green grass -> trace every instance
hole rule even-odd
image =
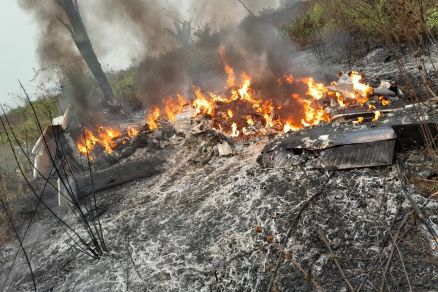
[[[435,32],[437,32],[438,30],[438,8],[432,8],[434,9],[430,9],[427,14],[427,19],[426,21],[429,28],[430,29]]]
[[[377,0],[373,1],[361,0],[312,0],[307,2],[308,7],[302,16],[282,28],[283,32],[299,44],[304,46],[315,42],[315,38],[326,31],[339,29],[344,32],[348,33],[356,39],[369,39],[384,46],[390,42],[400,43],[405,42],[418,43],[422,35],[430,32],[434,33],[438,33],[438,9],[435,1],[431,0],[422,1],[422,6],[418,6],[418,1],[414,0]]]
[[[6,114],[19,140],[23,142],[33,143],[37,140],[40,134],[31,106],[28,104],[12,109]],[[51,124],[51,119],[60,115],[57,98],[48,98],[48,99],[33,101],[32,104],[36,112],[43,129],[47,126]],[[0,128],[0,143],[6,143],[7,139],[3,128]]]

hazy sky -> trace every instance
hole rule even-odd
[[[33,69],[38,67],[35,51],[37,34],[31,19],[28,14],[21,10],[18,6],[15,0],[0,0],[0,103],[6,103],[11,105],[15,105],[16,98],[14,95],[19,92],[18,78],[24,83],[26,87],[30,87],[29,80],[34,77]]]

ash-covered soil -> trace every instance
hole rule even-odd
[[[346,290],[346,284],[334,262],[335,257],[353,286],[364,291],[378,290],[407,291],[435,291],[438,287],[438,251],[427,228],[413,215],[408,215],[413,209],[403,193],[398,173],[395,166],[339,171],[314,170],[303,164],[287,169],[265,169],[258,166],[257,159],[269,139],[263,137],[251,142],[236,142],[234,155],[229,157],[203,155],[199,151],[201,144],[208,145],[208,138],[202,134],[166,148],[166,162],[159,173],[150,178],[133,182],[98,194],[98,203],[101,207],[103,229],[109,252],[98,260],[85,257],[70,246],[68,238],[49,215],[42,213],[26,242],[39,291],[181,291],[266,291],[269,287],[275,291],[310,291],[320,289],[331,291]],[[17,258],[12,273],[8,273],[19,245],[12,243],[0,249],[0,284],[9,275],[4,291],[29,291],[33,289],[29,272],[21,253]],[[399,155],[407,174],[427,175],[427,167],[431,163],[418,150]],[[412,190],[413,198],[434,222],[438,223],[438,202],[427,198]],[[333,250],[333,257],[319,235],[319,229],[325,233]],[[389,254],[393,255],[385,273]],[[74,222],[72,215],[66,215],[67,220]]]
[[[350,56],[347,49],[342,49],[338,47],[334,48],[329,45],[324,46],[320,49],[323,53],[322,56],[315,55],[312,49],[308,49],[308,55],[314,56],[314,58],[309,57],[306,61],[309,65],[310,75],[319,77],[319,79],[331,82],[334,78],[337,72],[347,72],[351,70],[364,72],[368,79],[380,78],[381,79],[394,81],[404,89],[413,88],[415,93],[419,96],[427,96],[423,81],[421,77],[421,72],[428,76],[430,87],[435,90],[438,83],[438,73],[437,69],[438,63],[438,44],[432,44],[427,49],[417,60],[408,48],[401,47],[399,57],[394,49],[386,47],[378,47],[367,53],[362,52],[354,56]]]

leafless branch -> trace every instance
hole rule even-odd
[[[336,258],[325,233],[322,228],[318,228],[318,233],[320,238],[324,243],[328,250],[329,250],[330,256],[333,260],[341,275],[344,281],[348,288],[351,292],[354,292],[355,290],[351,283],[346,276],[344,271],[341,266],[337,258]]]

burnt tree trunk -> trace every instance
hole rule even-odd
[[[100,62],[98,60],[93,48],[87,32],[82,20],[77,2],[77,0],[55,0],[59,6],[63,9],[70,23],[69,25],[61,19],[58,20],[70,31],[72,38],[90,70],[97,81],[102,91],[106,103],[109,103],[113,98],[113,92],[106,76],[102,69]]]

